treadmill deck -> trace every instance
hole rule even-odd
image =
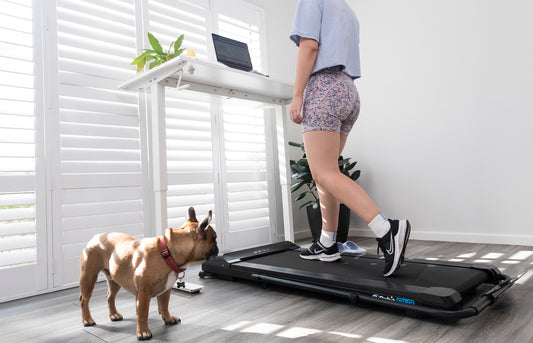
[[[408,309],[404,305],[410,305],[415,310],[424,311],[428,308],[440,309],[444,317],[448,312],[461,310],[471,302],[472,298],[492,287],[497,286],[503,280],[508,283],[509,277],[501,275],[497,268],[489,265],[476,265],[461,263],[406,259],[397,273],[392,277],[385,278],[382,274],[384,266],[384,258],[372,255],[360,256],[344,252],[340,261],[330,263],[313,260],[306,260],[299,257],[300,247],[288,241],[269,245],[226,254],[203,264],[203,274],[224,278],[238,278],[278,284],[348,297],[352,301],[360,300],[372,302],[387,306]],[[501,293],[509,287],[513,283],[509,283]]]

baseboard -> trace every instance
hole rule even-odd
[[[523,235],[501,234],[490,234],[486,233],[482,234],[478,233],[460,233],[428,231],[412,230],[409,237],[416,240],[433,241],[458,242],[469,243],[500,244],[512,245],[533,246],[533,235]],[[374,237],[373,233],[367,228],[351,228],[349,231],[349,236],[360,237]]]

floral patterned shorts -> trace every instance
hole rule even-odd
[[[341,66],[337,66],[324,69],[312,74],[305,88],[303,108],[303,132],[314,131],[329,131],[338,132],[344,135],[348,135],[358,117],[360,108],[360,103],[359,94],[353,80],[343,72]]]

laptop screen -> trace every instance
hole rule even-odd
[[[246,43],[241,42],[218,35],[213,33],[212,36],[215,50],[218,62],[222,63],[230,67],[246,71],[250,71],[253,69],[249,52],[248,47]]]

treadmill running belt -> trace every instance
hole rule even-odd
[[[463,295],[472,288],[472,284],[479,285],[489,280],[486,272],[470,268],[460,267],[451,268],[429,263],[419,263],[411,261],[407,261],[394,277],[384,278],[382,274],[384,266],[384,260],[373,256],[349,257],[344,256],[341,260],[333,263],[306,260],[298,257],[299,252],[295,250],[256,258],[248,262],[244,262],[247,267],[253,264],[263,265],[264,267],[275,266],[272,270],[280,271],[283,267],[287,274],[298,274],[302,271],[307,271],[313,273],[318,273],[328,279],[351,284],[357,283],[362,279],[375,281],[386,284],[390,287],[398,289],[406,285],[414,285],[425,288],[434,287],[441,287],[454,289]]]

